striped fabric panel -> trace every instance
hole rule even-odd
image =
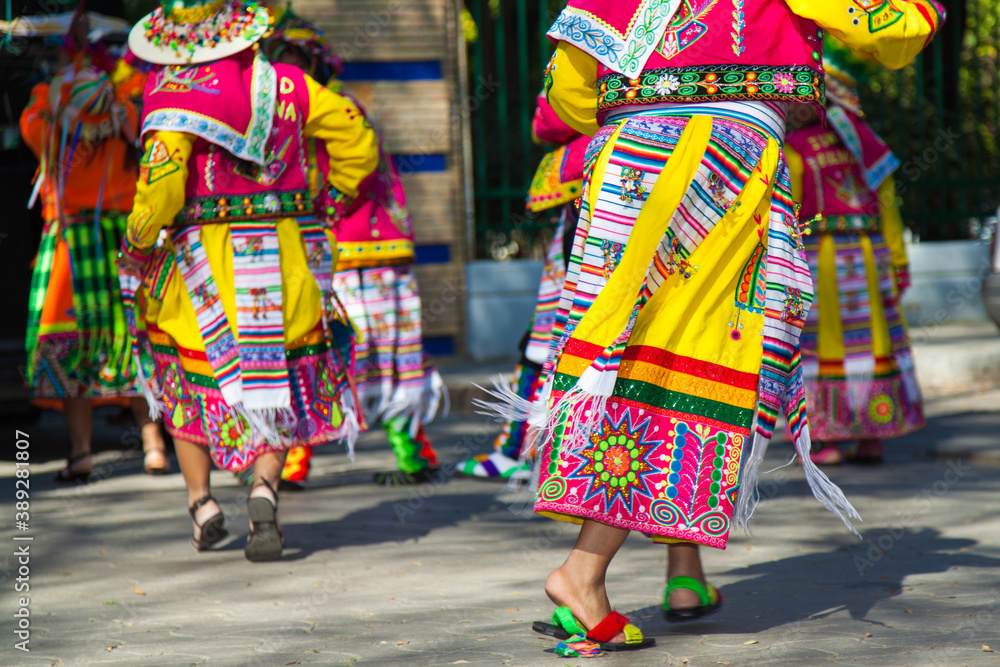
[[[291,401],[288,370],[285,357],[284,331],[281,287],[282,283],[277,231],[273,221],[230,222],[235,287],[239,352],[245,404],[251,410],[289,407]]]
[[[808,265],[802,251],[789,233],[789,226],[796,223],[794,203],[792,199],[787,164],[782,157],[775,179],[767,237],[766,286],[763,352],[757,412],[757,430],[763,437],[772,437],[777,414],[784,409],[786,418],[791,422],[791,416],[801,414],[801,418],[796,418],[793,436],[797,436],[806,422],[799,336],[813,300],[813,287]],[[796,304],[803,311],[796,316],[788,309]]]
[[[845,362],[850,362],[872,358],[871,311],[864,254],[859,236],[837,236],[835,257],[840,315],[843,331],[845,351]]]
[[[424,370],[422,340],[422,323],[421,302],[415,278],[409,266],[395,268],[395,285],[397,297],[397,318],[398,326],[395,357],[395,364],[398,386],[407,387],[422,387],[424,382]]]
[[[175,249],[176,261],[190,298],[206,349],[206,358],[212,369],[214,377],[224,398],[229,405],[241,404],[243,398],[242,381],[238,346],[229,326],[207,258],[206,252],[200,241],[200,226],[173,229],[172,241]]]
[[[909,338],[896,292],[890,251],[880,233],[870,233],[869,238],[872,245],[875,263],[878,274],[878,288],[889,334],[890,342],[893,352],[898,352],[908,349],[910,344]]]
[[[545,265],[537,296],[535,310],[525,354],[526,358],[537,364],[541,365],[548,361],[552,348],[552,340],[561,291],[565,282],[565,263],[563,255],[563,243],[568,214],[567,207],[573,204],[568,204],[562,208],[558,225],[546,256]]]

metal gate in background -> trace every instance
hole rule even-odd
[[[993,218],[1000,203],[1000,146],[996,143],[1000,120],[1000,4],[994,0],[945,0],[949,19],[930,47],[914,63],[900,72],[881,71],[865,82],[864,99],[869,121],[889,143],[903,163],[896,176],[904,218],[916,237],[926,240],[974,239],[983,233],[984,223]],[[472,132],[475,186],[476,257],[537,256],[539,243],[552,223],[525,216],[524,200],[533,172],[544,150],[531,143],[530,122],[543,71],[552,49],[544,34],[564,3],[554,0],[466,0],[478,30],[478,39],[469,46],[469,74],[472,84],[485,83],[472,108]]]

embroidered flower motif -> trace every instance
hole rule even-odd
[[[680,85],[680,81],[676,76],[669,74],[663,74],[656,82],[654,86],[655,92],[660,95],[671,95]]]
[[[796,85],[796,81],[793,75],[787,72],[782,72],[774,75],[774,82],[776,87],[780,92],[787,93],[791,93],[795,91]]]
[[[883,393],[873,398],[869,405],[868,409],[869,417],[875,422],[879,424],[887,424],[893,419],[894,411],[893,403],[890,397]]]
[[[231,415],[227,415],[224,423],[220,431],[220,437],[224,446],[228,449],[236,449],[241,450],[244,445],[248,442],[249,438],[248,430],[241,421]]]
[[[271,212],[277,212],[280,210],[281,206],[280,202],[277,196],[273,194],[267,194],[264,198],[263,205],[266,211]]]

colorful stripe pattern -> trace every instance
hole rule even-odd
[[[62,225],[50,221],[45,227],[32,278],[26,342],[28,365],[25,377],[31,398],[96,398],[137,395],[135,369],[126,335],[127,325],[115,263],[117,248],[126,226],[126,213],[104,212],[100,217],[91,212],[83,212],[76,216],[67,217]]]
[[[813,302],[813,285],[808,266],[797,238],[796,205],[791,196],[791,185],[787,165],[783,159],[775,176],[767,235],[766,288],[762,362],[760,376],[756,429],[762,437],[771,438],[777,414],[783,410],[793,438],[798,440],[806,423],[805,404],[799,336]]]
[[[568,219],[575,218],[575,212],[571,211],[570,204],[563,207],[558,225],[547,253],[542,277],[539,287],[535,310],[525,354],[526,358],[536,364],[542,365],[550,358],[552,350],[552,336],[557,317],[557,309],[566,274],[566,264],[564,256],[564,237]]]
[[[242,221],[230,223],[230,233],[233,250],[233,264],[235,284],[239,364],[242,377],[244,406],[249,410],[264,410],[287,408],[290,404],[289,376],[285,361],[284,326],[282,315],[282,286],[277,232],[273,221]]]
[[[200,239],[200,226],[173,229],[172,240],[176,255],[176,264],[183,279],[193,306],[206,351],[206,360],[212,371],[209,375],[215,379],[226,402],[231,406],[242,404],[243,397],[241,371],[238,346],[229,325],[205,251]]]
[[[422,421],[430,418],[434,411],[429,408],[441,395],[443,384],[436,370],[425,360],[421,338],[421,304],[416,281],[409,266],[389,266],[380,268],[352,269],[335,272],[333,280],[333,288],[358,333],[355,349],[355,379],[366,418],[372,424],[404,413],[415,418],[411,423],[414,434]]]

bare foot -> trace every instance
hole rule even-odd
[[[582,579],[567,571],[567,563],[549,574],[545,584],[545,592],[556,605],[570,608],[578,622],[588,631],[594,628],[610,614],[612,610],[603,582],[593,582],[589,586],[582,583]],[[619,632],[609,642],[626,642],[626,636],[624,632]]]

